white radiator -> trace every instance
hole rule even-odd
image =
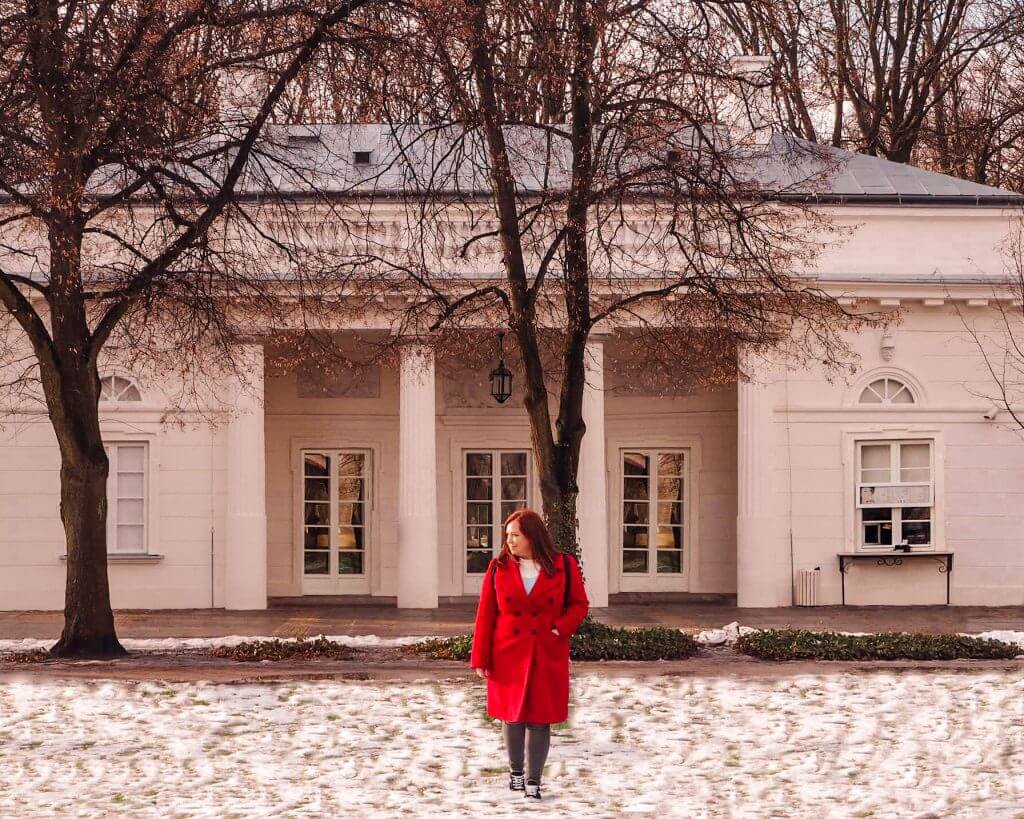
[[[799,606],[814,606],[818,605],[817,599],[818,597],[817,592],[818,578],[820,574],[820,567],[813,569],[802,569],[798,571],[796,584],[794,605]]]

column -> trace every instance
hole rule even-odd
[[[435,364],[433,351],[428,347],[416,345],[402,350],[400,365],[400,389],[398,603],[398,608],[436,608],[438,604],[438,535],[435,386]]]
[[[778,509],[776,493],[776,436],[774,414],[777,392],[770,363],[745,350],[740,352],[742,369],[751,376],[751,381],[738,383],[738,443],[737,456],[738,506],[737,529],[737,596],[739,607],[776,607],[792,605],[792,588],[789,545]]]
[[[226,470],[227,492],[224,585],[224,608],[239,610],[265,609],[267,605],[267,537],[264,407],[264,352],[261,344],[247,343],[236,348],[235,354],[239,375],[235,388],[234,406],[226,429]]]
[[[604,398],[604,337],[592,335],[586,347],[585,362],[586,384],[583,397],[583,414],[586,430],[581,446],[578,478],[579,490],[577,509],[582,560],[588,595],[592,607],[604,607],[608,606],[609,552],[606,444]]]

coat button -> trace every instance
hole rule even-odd
[[[535,617],[539,616],[539,612],[535,611],[534,611],[530,613],[534,617]]]
[[[536,635],[537,634],[537,630],[536,629],[532,629],[531,632],[532,635]]]
[[[548,600],[549,603],[554,603],[554,599],[553,597],[549,597]]]
[[[513,634],[516,635],[520,634],[519,633],[519,629],[518,628],[514,628],[513,630]]]
[[[521,616],[521,611],[515,611],[513,614],[513,616],[517,617]]]
[[[508,596],[508,594],[505,598],[505,602],[511,602],[511,596]]]

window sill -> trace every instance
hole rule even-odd
[[[108,563],[156,563],[163,560],[164,556],[160,554],[138,553],[121,553],[119,554],[108,554],[107,559]],[[59,560],[67,562],[67,554],[61,554]]]

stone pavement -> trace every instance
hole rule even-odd
[[[116,614],[118,635],[131,638],[248,636],[373,635],[384,637],[461,634],[470,632],[476,608],[469,605],[454,605],[433,609],[398,609],[392,606],[287,606],[272,606],[264,611],[241,612],[212,609],[156,611],[121,611]],[[794,627],[807,629],[873,632],[891,630],[937,633],[1024,630],[1024,607],[848,607],[831,606],[807,608],[744,609],[722,604],[652,604],[648,605],[619,605],[593,611],[596,619],[609,625],[632,626],[661,625],[692,630],[717,627],[735,621],[755,628]],[[62,624],[61,612],[0,612],[0,639],[58,638]]]

